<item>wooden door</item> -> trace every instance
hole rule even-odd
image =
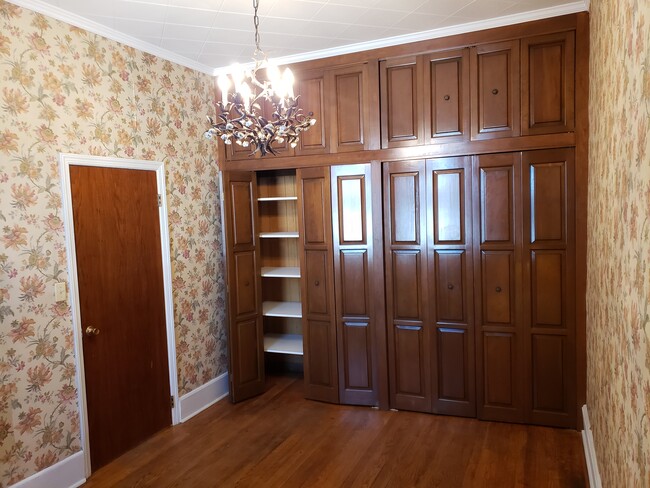
[[[507,153],[474,157],[473,172],[474,217],[475,291],[475,316],[477,331],[477,379],[478,415],[480,419],[516,422],[524,422],[525,374],[523,308],[524,293],[522,271],[521,181],[521,153]]]
[[[425,142],[431,144],[469,140],[470,127],[470,90],[469,49],[445,51],[428,54],[423,56],[424,70],[424,106]]]
[[[427,186],[427,225],[429,284],[428,298],[430,322],[433,329],[431,335],[431,365],[433,380],[433,412],[474,417],[476,413],[475,394],[475,362],[473,306],[472,195],[472,169],[470,157],[458,157],[426,160]]]
[[[303,110],[305,114],[313,113],[312,117],[316,119],[316,124],[307,131],[301,134],[299,146],[294,150],[296,155],[323,154],[329,152],[329,125],[328,120],[329,112],[326,106],[325,93],[325,75],[323,70],[310,70],[296,73],[296,94],[299,95],[299,105]]]
[[[328,106],[330,110],[330,152],[345,152],[379,148],[379,121],[378,66],[374,63],[364,63],[327,71],[327,89],[329,96]]]
[[[432,408],[430,354],[431,343],[428,310],[427,248],[425,172],[425,161],[385,162],[383,170],[384,206],[384,232],[386,291],[386,306],[389,360],[390,404],[392,408],[429,412]]]
[[[470,49],[471,61],[471,108],[472,140],[478,140],[518,136],[520,131],[519,92],[519,41],[515,40],[490,44],[485,44],[474,47]]]
[[[387,404],[387,379],[384,307],[383,258],[381,242],[381,184],[379,163],[373,164],[368,163],[345,166],[332,166],[331,171],[335,284],[340,402],[345,404],[372,405]]]
[[[329,168],[320,167],[297,170],[299,242],[300,253],[303,341],[305,394],[306,398],[334,403],[339,402],[339,391],[337,367],[337,349],[332,240],[330,178]]]
[[[95,470],[132,448],[171,423],[171,410],[157,183],[155,172],[97,167],[71,166],[70,172],[83,344],[86,398],[87,402],[91,466]]]
[[[410,146],[423,144],[423,131],[421,99],[422,73],[422,64],[415,55],[410,57],[383,60],[380,64],[381,112],[381,148]]]
[[[526,38],[521,40],[521,90],[522,94],[521,117],[522,135],[573,131],[574,125],[574,43],[574,31]]]
[[[538,424],[566,427],[575,427],[576,380],[575,373],[575,260],[574,157],[572,148],[523,152],[524,280],[526,292],[524,296],[525,336],[525,350],[528,392],[527,421]]]
[[[225,196],[224,204],[226,224],[228,285],[229,295],[229,337],[230,367],[229,376],[231,401],[237,402],[262,393],[265,386],[261,289],[259,266],[259,242],[257,234],[257,192],[254,173],[250,172],[225,172],[224,184]]]

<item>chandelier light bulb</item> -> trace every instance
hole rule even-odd
[[[294,96],[293,83],[294,85],[294,76],[292,72],[289,68],[285,68],[282,78],[286,93],[288,97],[293,98]]]
[[[234,83],[235,90],[239,92],[244,78],[244,71],[242,67],[239,63],[235,63],[231,65],[230,70],[231,76]]]
[[[273,61],[268,61],[266,68],[266,73],[269,81],[275,90],[276,86],[280,80],[280,71],[277,65]]]
[[[228,102],[228,93],[230,86],[230,79],[226,74],[222,74],[218,77],[217,84],[221,92],[222,100],[224,107]]]
[[[251,89],[247,82],[242,82],[239,88],[239,92],[243,100],[244,107],[248,107],[250,102],[251,94],[252,94]]]

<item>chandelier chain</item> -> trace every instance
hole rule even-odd
[[[259,4],[259,0],[253,0],[254,14],[255,39],[256,48],[255,53],[258,54],[263,52],[260,46],[259,22],[258,12]]]

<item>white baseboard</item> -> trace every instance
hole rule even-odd
[[[186,421],[215,403],[227,396],[229,392],[228,374],[224,373],[180,398],[181,422]]]
[[[582,432],[583,445],[588,473],[590,488],[602,488],[602,485],[597,462],[595,447],[588,414],[587,405],[583,405],[582,410],[584,430]]]
[[[80,486],[86,481],[85,472],[85,464],[83,451],[79,451],[63,460],[28,477],[11,486],[11,488],[75,488]]]

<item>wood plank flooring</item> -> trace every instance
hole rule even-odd
[[[381,411],[365,407],[352,407],[326,404],[303,399],[301,377],[268,377],[266,394],[235,406],[225,399],[182,425],[166,429],[136,448],[94,473],[84,487],[306,487],[500,487],[587,487],[586,473],[580,435],[576,431],[480,421],[469,419],[405,412]]]

